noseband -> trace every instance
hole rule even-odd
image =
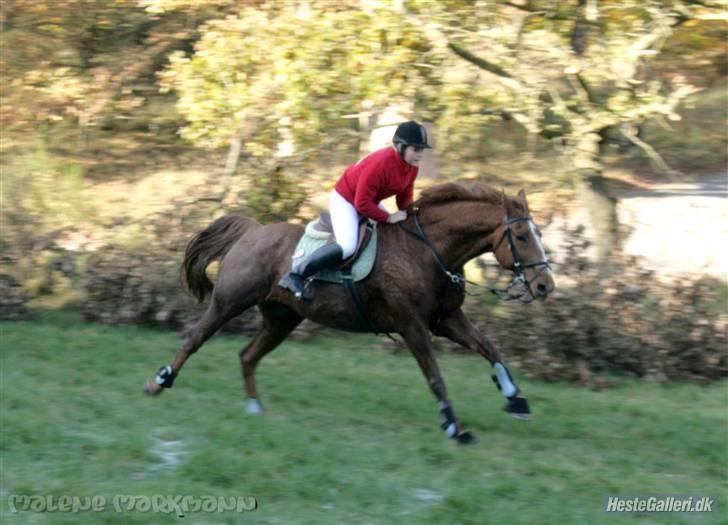
[[[502,237],[492,250],[494,254],[506,238],[513,262],[513,271],[515,274],[510,284],[504,289],[499,289],[491,288],[491,291],[500,298],[507,301],[512,300],[519,300],[527,303],[533,301],[535,297],[532,292],[529,280],[525,276],[524,270],[528,268],[541,267],[533,279],[537,278],[545,271],[551,268],[548,259],[541,261],[529,263],[523,261],[519,254],[513,241],[510,226],[515,223],[523,221],[527,221],[535,225],[530,215],[524,215],[511,218],[506,214],[504,218],[504,232]],[[517,286],[522,288],[521,292],[517,294],[511,294],[511,290]]]

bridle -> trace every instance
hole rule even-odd
[[[491,291],[500,298],[507,301],[512,300],[519,300],[526,303],[531,302],[536,299],[532,292],[529,280],[525,276],[524,270],[528,268],[541,267],[533,279],[537,278],[545,271],[551,268],[550,263],[547,259],[541,261],[528,263],[523,261],[519,254],[513,241],[510,226],[515,223],[525,221],[529,221],[535,228],[535,223],[530,215],[525,215],[509,218],[507,212],[504,218],[504,230],[503,235],[497,244],[493,248],[494,255],[502,243],[504,239],[508,241],[509,250],[513,261],[513,268],[512,270],[515,274],[511,282],[505,289],[499,289],[491,288]],[[512,294],[511,290],[516,287],[520,287],[521,291],[517,294]]]
[[[551,267],[548,259],[541,261],[529,263],[523,261],[518,252],[513,241],[510,226],[516,222],[527,221],[533,223],[532,216],[524,215],[511,218],[506,213],[503,224],[505,232],[493,249],[494,254],[505,239],[508,243],[513,262],[513,271],[515,275],[509,285],[504,289],[498,289],[486,286],[491,292],[504,301],[517,300],[527,303],[536,299],[531,290],[530,283],[523,272],[526,268],[541,267],[535,278]],[[419,220],[419,209],[415,210],[414,219],[417,231],[410,230],[404,226],[402,222],[398,223],[403,230],[425,243],[435,258],[441,271],[446,274],[452,284],[464,288],[466,283],[478,287],[482,286],[465,279],[463,274],[449,271],[424,231]],[[511,290],[518,286],[522,288],[520,293],[512,294]]]

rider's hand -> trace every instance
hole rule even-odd
[[[406,219],[407,215],[406,211],[401,210],[389,215],[387,219],[387,223],[395,223],[400,222]]]

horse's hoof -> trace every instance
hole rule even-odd
[[[150,396],[157,396],[163,391],[163,387],[152,380],[146,380],[144,387],[144,393]]]
[[[477,442],[477,438],[471,432],[466,430],[461,432],[455,436],[456,441],[460,444],[473,444]]]
[[[249,398],[246,407],[246,412],[250,415],[263,415],[263,407],[259,400],[253,398]]]
[[[531,420],[531,414],[527,399],[520,397],[514,397],[508,399],[506,404],[503,409],[513,417],[520,420]]]

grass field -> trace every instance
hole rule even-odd
[[[440,361],[457,413],[480,440],[473,446],[459,446],[442,435],[436,405],[412,357],[371,348],[369,337],[343,334],[305,342],[289,341],[262,362],[257,379],[267,414],[257,419],[245,414],[237,354],[245,339],[220,335],[194,355],[172,389],[156,399],[142,396],[142,383],[159,365],[169,362],[179,342],[174,334],[151,329],[84,324],[73,313],[44,311],[32,322],[1,322],[2,463],[0,521],[4,524],[81,524],[85,523],[294,524],[698,524],[727,523],[728,392],[726,383],[703,386],[684,384],[657,385],[619,379],[618,387],[597,393],[568,385],[538,383],[519,378],[536,414],[532,422],[518,422],[501,412],[502,399],[491,383],[487,364],[476,356],[441,355]],[[117,513],[109,502],[104,512],[10,512],[10,495],[103,496],[110,502],[115,495],[246,496],[257,498],[258,508],[254,512],[189,513],[185,516],[136,511]],[[606,495],[705,494],[717,496],[717,508],[710,514],[608,514],[603,511]]]

